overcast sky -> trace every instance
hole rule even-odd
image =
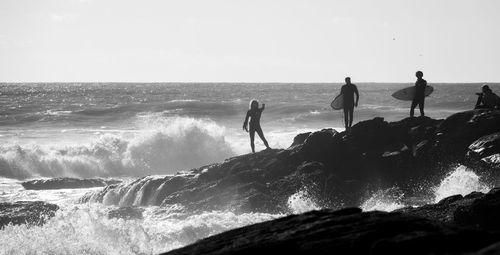
[[[0,82],[53,81],[102,81],[159,82],[177,81],[228,82],[341,82],[345,76],[351,76],[353,81],[398,82],[413,82],[415,70],[422,70],[428,82],[455,82],[500,81],[500,0],[494,0],[308,0],[136,0],[0,0]]]

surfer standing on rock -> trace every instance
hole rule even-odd
[[[343,95],[343,102],[344,118],[346,131],[349,131],[351,129],[353,121],[353,117],[354,107],[358,107],[359,95],[358,90],[356,85],[351,83],[351,78],[346,76],[345,80],[346,84],[341,87],[341,95]],[[356,98],[354,100],[354,96],[355,94]]]
[[[419,106],[420,113],[423,118],[424,114],[424,107],[425,95],[425,91],[427,84],[426,80],[423,79],[423,72],[421,71],[417,71],[416,74],[417,80],[415,84],[415,95],[412,101],[410,113],[410,117],[414,117],[414,110],[417,105]]]
[[[247,112],[243,125],[243,130],[249,132],[250,138],[250,142],[251,148],[253,153],[255,153],[254,139],[255,133],[256,131],[259,136],[268,150],[270,148],[267,141],[264,136],[260,123],[261,114],[265,108],[265,103],[264,105],[263,103],[261,108],[258,107],[259,105],[257,100],[252,100],[250,103],[250,108]],[[249,121],[249,127],[250,129],[248,130],[247,126]]]

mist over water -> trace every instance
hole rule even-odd
[[[342,112],[330,110],[329,102],[339,93],[341,84],[76,84],[0,84],[0,202],[30,201],[40,200],[58,204],[62,208],[44,226],[8,226],[0,232],[0,254],[156,254],[189,244],[199,239],[230,229],[287,215],[325,208],[305,186],[287,199],[288,210],[279,214],[252,213],[240,214],[229,211],[188,212],[180,205],[160,208],[153,203],[140,204],[144,197],[139,186],[128,185],[139,177],[156,175],[144,178],[144,182],[226,159],[233,156],[250,152],[248,134],[241,129],[250,99],[256,98],[267,106],[260,120],[267,139],[273,148],[287,148],[296,134],[326,128],[343,129]],[[123,194],[108,194],[103,203],[87,202],[79,205],[80,198],[98,193],[102,188],[46,191],[23,190],[21,181],[41,177],[111,177],[123,180]],[[358,84],[361,95],[360,105],[355,111],[355,122],[381,116],[389,120],[398,120],[408,115],[409,102],[397,101],[389,96],[394,91],[412,84]],[[435,87],[435,93],[426,100],[426,114],[434,118],[444,118],[457,111],[471,109],[475,103],[480,84],[428,84]],[[459,166],[430,191],[435,196],[427,203],[438,201],[447,196],[491,189],[472,170]],[[379,210],[390,211],[406,206],[413,206],[396,186],[390,189],[371,192],[360,206],[365,210]],[[140,206],[144,210],[142,218],[122,219],[108,217],[108,212],[118,206]],[[257,151],[265,148],[258,138],[256,144]],[[499,86],[491,85],[494,90]]]

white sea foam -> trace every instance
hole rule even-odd
[[[482,192],[488,192],[491,188],[481,181],[480,177],[475,173],[469,169],[464,166],[458,166],[456,169],[448,174],[435,189],[434,193],[435,195],[435,202],[438,202],[444,198],[457,194],[466,195],[470,193],[475,191]]]
[[[233,148],[225,139],[225,129],[210,120],[185,117],[174,117],[158,118],[142,118],[141,128],[140,132],[121,134],[105,133],[89,144],[85,145],[76,144],[60,146],[54,145],[49,146],[31,145],[10,145],[0,146],[0,176],[19,179],[35,177],[60,177],[64,176],[75,177],[142,176],[150,174],[169,174],[181,170],[186,170],[210,163],[217,162],[234,155]]]
[[[402,198],[404,194],[397,188],[393,187],[388,189],[380,190],[373,193],[368,199],[364,201],[360,207],[364,211],[387,211],[389,212],[401,208],[405,206],[403,202],[402,203]]]
[[[181,215],[166,211],[162,208],[147,208],[142,219],[134,219],[128,220],[113,218],[108,218],[106,212],[109,208],[84,205],[86,206],[66,208],[58,211],[55,217],[51,219],[43,226],[29,226],[25,225],[9,226],[0,231],[0,254],[156,254],[186,245],[205,237],[238,227],[273,219],[284,215],[259,213],[237,214],[230,212],[209,212],[193,215]]]
[[[174,99],[176,100],[171,100],[167,102],[170,103],[183,103],[196,102],[200,102],[200,100],[196,99]]]
[[[321,209],[321,208],[315,200],[313,196],[312,197],[307,189],[308,188],[303,188],[289,197],[287,203],[288,206],[290,210],[293,214],[298,214],[313,210],[317,210]]]

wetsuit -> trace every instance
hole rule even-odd
[[[264,109],[265,108],[259,108],[255,110],[249,110],[247,114],[249,115],[250,119],[249,124],[249,128],[250,136],[254,136],[254,133],[257,132],[262,138],[263,134],[262,129],[260,125],[260,121],[261,115]]]
[[[410,115],[412,118],[414,115],[414,110],[418,104],[421,115],[422,116],[424,116],[424,107],[425,95],[425,91],[427,84],[426,80],[422,79],[418,79],[415,84],[415,95],[412,101]]]
[[[478,93],[478,99],[476,103],[475,109],[491,109],[498,108],[500,105],[500,99],[495,93],[491,92],[492,93]]]
[[[346,84],[342,86],[341,91],[342,96],[343,94],[343,108],[344,112],[345,126],[346,128],[350,128],[352,126],[353,118],[353,113],[355,104],[355,100],[354,96],[356,95],[356,100],[360,99],[359,98],[358,88],[354,84],[350,83],[351,84]]]
[[[250,118],[249,125],[249,133],[251,142],[251,146],[253,153],[254,151],[254,140],[255,132],[258,132],[257,133],[267,148],[269,148],[268,142],[265,138],[261,127],[260,122],[261,115],[264,109],[264,105],[262,108],[252,109],[248,110],[245,120],[244,125],[245,128],[249,118]]]

